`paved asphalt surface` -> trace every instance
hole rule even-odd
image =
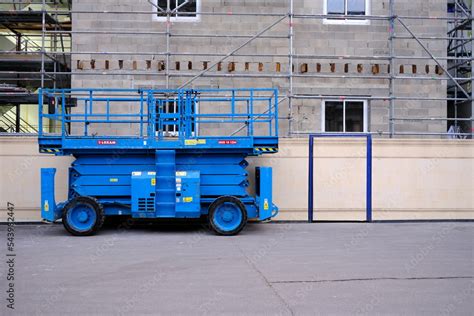
[[[95,237],[73,237],[68,235],[61,225],[17,225],[15,235],[15,264],[14,269],[15,315],[140,315],[144,314],[165,315],[345,315],[361,314],[474,315],[474,275],[473,256],[474,222],[441,222],[437,223],[379,223],[251,224],[237,237],[217,237],[198,227],[180,226],[170,228],[166,225],[118,229],[113,226],[104,229]],[[1,254],[0,281],[1,304],[0,315],[12,314],[6,307],[7,302],[6,225],[0,225]]]

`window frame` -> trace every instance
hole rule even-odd
[[[371,21],[368,19],[343,19],[327,18],[327,17],[323,19],[323,24],[334,25],[370,25]],[[363,17],[371,14],[371,0],[364,0],[365,2],[365,15],[352,15],[355,17]],[[328,1],[331,1],[329,0],[324,0],[324,15],[328,16]],[[345,16],[353,16],[351,15],[347,15],[347,1],[349,0],[344,0],[345,2]]]
[[[196,16],[171,16],[170,18],[170,22],[200,22],[201,20],[201,15],[199,14],[201,11],[201,0],[196,0]],[[158,4],[158,0],[152,0],[153,5],[152,6],[153,10],[157,12],[152,15],[153,21],[162,22],[166,22],[168,17],[164,16],[157,16],[158,10],[156,7]],[[176,0],[169,0],[172,1],[178,1]],[[179,11],[178,9],[178,13],[179,15]]]
[[[344,100],[328,98],[321,101],[321,131],[326,133],[326,111],[325,113],[326,107],[326,102],[343,102],[343,132],[328,132],[329,133],[368,133],[369,129],[369,121],[368,100],[364,99],[357,99],[345,98]],[[346,132],[346,102],[359,102],[363,103],[363,132]]]

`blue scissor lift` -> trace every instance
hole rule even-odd
[[[53,222],[61,218],[66,230],[74,235],[92,235],[100,229],[106,216],[119,215],[140,219],[165,218],[199,218],[207,215],[210,228],[219,235],[234,235],[241,231],[249,219],[265,220],[277,215],[278,209],[272,202],[272,168],[258,166],[255,171],[255,197],[247,191],[249,184],[246,157],[278,152],[278,97],[276,89],[202,89],[198,90],[74,89],[43,89],[39,99],[39,151],[59,156],[72,155],[75,159],[69,169],[68,201],[55,203],[54,182],[56,168],[41,168],[41,207],[43,220]]]

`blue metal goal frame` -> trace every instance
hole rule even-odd
[[[372,222],[372,135],[368,133],[318,133],[309,135],[309,147],[308,190],[308,222],[314,222],[313,218],[314,204],[314,138],[366,138],[366,222]]]

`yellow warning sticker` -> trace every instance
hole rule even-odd
[[[151,181],[151,185],[154,186],[156,185],[156,178],[152,178]]]
[[[118,178],[110,178],[109,181],[113,183],[115,183],[119,181]]]
[[[49,210],[49,205],[48,200],[45,200],[44,204],[44,208],[45,212],[48,212]]]
[[[196,139],[186,139],[185,141],[185,145],[189,145],[193,146],[198,144],[196,143],[198,143]]]
[[[188,203],[193,201],[193,197],[184,197],[183,200],[184,203]]]
[[[191,146],[200,145],[206,144],[206,140],[204,139],[186,139],[185,141],[185,145]]]
[[[269,208],[269,204],[267,199],[264,199],[264,210],[268,210]]]

